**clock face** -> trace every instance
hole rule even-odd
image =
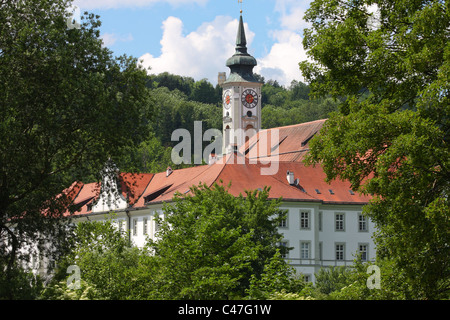
[[[241,100],[242,102],[245,107],[250,108],[254,108],[258,103],[258,97],[257,92],[251,89],[247,89],[242,93]]]
[[[223,95],[223,104],[226,109],[229,109],[231,105],[232,99],[231,91],[230,90],[226,90]]]

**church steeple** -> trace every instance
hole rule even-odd
[[[236,40],[236,50],[233,56],[228,59],[225,65],[230,68],[230,75],[226,82],[258,82],[253,74],[253,69],[257,64],[256,59],[247,52],[247,43],[245,34],[243,18],[241,13],[239,24]]]
[[[261,129],[261,87],[263,83],[258,81],[253,74],[253,69],[257,64],[256,59],[247,52],[247,44],[244,27],[244,24],[241,12],[236,40],[235,54],[226,61],[226,66],[230,68],[230,76],[221,84],[223,91],[223,153],[229,153],[242,145]]]
[[[247,45],[246,39],[242,15],[241,14],[240,18],[237,36],[236,39],[236,53],[247,54],[247,50],[246,43]]]

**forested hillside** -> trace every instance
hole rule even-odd
[[[153,115],[148,124],[151,133],[149,137],[141,143],[139,148],[130,150],[129,155],[126,159],[117,159],[119,166],[123,171],[157,172],[164,171],[169,165],[173,168],[188,166],[186,164],[176,165],[171,162],[171,148],[180,142],[171,140],[172,131],[180,128],[187,129],[193,138],[194,121],[202,121],[203,132],[211,128],[222,130],[222,89],[218,84],[214,87],[211,83],[204,79],[196,81],[192,78],[166,73],[161,74],[148,76],[147,85],[149,92],[149,102],[153,111]],[[262,128],[270,128],[295,124],[326,118],[330,112],[337,110],[338,102],[330,98],[312,99],[309,95],[310,88],[302,82],[293,81],[289,87],[282,86],[276,81],[270,80],[266,81],[262,76],[256,75],[258,80],[264,83],[262,87]]]
[[[222,89],[218,84],[214,87],[211,83],[204,79],[197,81],[189,77],[184,77],[167,73],[156,75],[150,75],[147,83],[156,106],[155,111],[155,118],[153,122],[153,130],[164,146],[171,146],[170,135],[176,128],[185,128],[190,130],[194,121],[203,121],[204,129],[215,128],[222,130],[222,104]],[[265,81],[264,77],[257,75],[257,79],[264,83],[262,87],[262,129],[295,124],[326,118],[331,111],[337,110],[337,102],[330,98],[325,98],[314,100],[309,97],[309,88],[306,84],[294,80],[288,88],[282,86],[276,81],[271,80]]]

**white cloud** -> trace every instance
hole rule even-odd
[[[174,17],[170,17],[165,20],[162,27],[163,33],[161,44],[161,54],[155,57],[148,52],[139,58],[143,60],[143,67],[151,67],[150,73],[156,74],[164,72],[168,72],[179,75],[193,77],[196,81],[206,77],[211,83],[216,84],[218,72],[229,71],[225,64],[227,59],[233,55],[235,48],[235,42],[238,26],[238,20],[225,16],[218,16],[211,22],[203,23],[197,30],[185,35],[183,33],[183,22],[178,18]],[[246,28],[247,41],[250,45],[255,34]]]
[[[309,4],[309,1],[287,0],[277,0],[275,6],[275,11],[280,13],[280,25],[281,29],[277,30],[272,30],[270,34],[274,40],[274,42],[269,52],[265,56],[258,58],[258,65],[254,70],[264,76],[266,80],[276,80],[282,85],[289,86],[292,80],[304,81],[299,68],[299,63],[304,60],[308,59],[302,45],[302,38],[301,34],[303,29],[310,25],[303,20],[305,9]]]
[[[205,5],[209,0],[125,0],[127,1],[121,0],[74,0],[73,4],[79,6],[81,10],[103,9],[122,8],[131,8],[148,6],[160,2],[165,2],[175,7],[182,5],[191,4]]]
[[[275,6],[275,11],[281,13],[280,22],[282,27],[292,31],[300,31],[304,28],[310,26],[310,24],[303,20],[306,9],[309,5],[310,1],[286,0],[277,0]]]
[[[303,81],[303,78],[299,69],[299,62],[307,59],[306,55],[303,49],[302,42],[302,38],[297,33],[287,30],[281,31],[274,31],[273,36],[276,41],[267,55],[258,59],[258,65],[255,69],[255,71],[265,77],[266,80],[277,80],[282,85],[289,86],[292,80]]]
[[[140,58],[144,67],[151,67],[150,73],[155,74],[166,72],[179,75],[193,77],[196,81],[206,77],[211,83],[216,84],[218,72],[225,71],[229,74],[229,69],[225,66],[226,60],[234,54],[235,48],[235,42],[238,25],[238,20],[225,16],[217,16],[214,21],[202,24],[197,30],[185,35],[182,21],[175,17],[169,17],[162,23],[163,35],[161,41],[161,52],[159,56],[155,56],[149,53],[144,54]],[[262,57],[256,57],[258,64],[253,70],[268,79],[277,80],[280,84],[288,86],[292,80],[303,80],[299,68],[298,63],[306,58],[302,45],[302,38],[297,33],[287,30],[273,31],[272,36],[275,42],[267,54]],[[251,54],[251,44],[255,34],[245,24],[247,45]]]
[[[106,33],[102,35],[101,34],[102,41],[103,39],[103,44],[105,47],[109,47],[113,46],[116,42],[126,42],[134,40],[132,34],[124,35],[120,35],[113,33]]]

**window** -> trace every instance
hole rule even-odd
[[[323,250],[322,246],[323,246],[322,242],[319,242],[319,259],[322,260],[323,260]]]
[[[345,227],[344,223],[345,215],[342,213],[336,213],[335,216],[335,231],[345,231]]]
[[[310,228],[309,217],[309,212],[300,212],[300,228],[303,229],[308,229]]]
[[[138,233],[137,226],[137,219],[134,219],[133,222],[133,235],[136,236],[137,236],[137,231]]]
[[[121,233],[123,230],[123,220],[119,220],[118,223],[118,229]]]
[[[358,231],[363,232],[367,232],[368,230],[367,218],[360,213],[358,215]]]
[[[318,220],[319,224],[318,229],[319,227],[319,231],[322,231],[322,213],[323,212],[319,211]]]
[[[279,222],[279,227],[284,228],[288,227],[287,226],[287,218],[284,219]]]
[[[149,219],[145,218],[143,220],[143,234],[146,235],[147,235],[148,231],[147,233],[148,227],[148,220]]]
[[[307,274],[305,275],[303,275],[304,281],[307,283],[311,281],[311,275]]]
[[[345,245],[341,243],[340,244],[336,244],[336,252],[335,250],[336,256],[336,260],[341,261],[343,261],[345,256],[345,251],[344,253]]]
[[[303,259],[309,259],[310,257],[310,243],[308,242],[301,242],[300,245],[300,258]]]
[[[368,245],[366,244],[359,244],[359,252],[361,261],[367,261],[368,259]]]

